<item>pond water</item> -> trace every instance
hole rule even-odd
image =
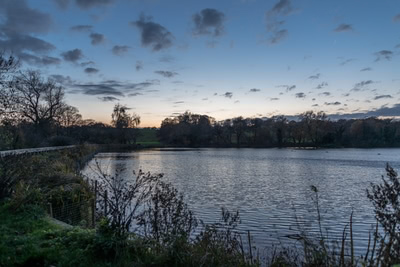
[[[322,225],[331,239],[340,238],[344,227],[348,222],[352,211],[354,211],[353,229],[357,254],[361,254],[367,243],[369,230],[375,222],[372,207],[366,195],[366,190],[371,182],[379,183],[385,172],[386,163],[390,163],[396,170],[400,170],[400,149],[331,149],[323,150],[267,149],[157,149],[125,153],[99,153],[84,171],[88,175],[96,159],[110,173],[119,168],[125,168],[123,174],[129,179],[132,175],[132,170],[140,170],[164,174],[164,180],[171,183],[184,194],[185,200],[198,217],[207,222],[216,222],[220,217],[221,207],[240,211],[241,219],[240,231],[250,230],[254,238],[253,243],[259,248],[267,247],[274,243],[280,242],[285,244],[289,239],[285,236],[299,233],[299,228],[314,232],[318,231],[316,207],[312,198],[314,194],[310,188],[315,185],[318,189],[322,221]]]

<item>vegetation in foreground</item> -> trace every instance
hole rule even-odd
[[[329,241],[323,228],[323,220],[319,213],[319,200],[318,189],[313,187],[315,204],[317,208],[320,230],[317,236],[299,230],[299,234],[295,237],[298,243],[296,247],[287,247],[277,246],[262,254],[252,246],[250,233],[243,235],[235,230],[240,221],[239,212],[233,213],[223,209],[220,221],[213,224],[205,224],[198,220],[185,203],[181,194],[169,184],[163,182],[161,175],[139,172],[128,183],[117,171],[115,175],[110,175],[99,168],[97,191],[97,226],[93,229],[88,220],[91,216],[89,207],[94,198],[92,186],[72,168],[74,162],[81,161],[89,151],[82,150],[80,154],[61,152],[38,155],[24,160],[30,162],[25,168],[11,169],[6,163],[0,166],[2,186],[9,189],[2,191],[2,203],[0,209],[0,266],[69,266],[74,265],[89,266],[258,266],[262,264],[269,266],[392,266],[400,262],[399,248],[400,240],[400,182],[397,173],[389,166],[381,184],[372,185],[366,192],[374,207],[377,224],[371,233],[365,254],[359,257],[354,254],[352,216],[343,232],[342,240],[336,243]],[[63,227],[50,220],[46,214],[49,202],[61,208],[68,204],[79,203],[73,206],[75,212],[64,211],[58,218],[65,221],[75,216],[78,221],[73,220],[75,227]],[[14,183],[4,182],[6,177],[15,177]],[[75,182],[71,184],[71,179],[61,178],[72,174]]]

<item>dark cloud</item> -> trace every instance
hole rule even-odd
[[[396,104],[392,107],[389,107],[383,106],[374,110],[363,112],[344,114],[333,114],[329,115],[330,118],[335,119],[354,119],[372,117],[378,117],[382,116],[387,117],[399,117],[400,115],[400,104]]]
[[[398,14],[393,17],[393,22],[400,22],[400,14]]]
[[[375,97],[374,96],[374,100],[384,99],[393,98],[391,95],[379,95]]]
[[[321,82],[323,83],[318,84],[316,88],[317,89],[322,89],[327,86],[328,86],[328,83],[326,82]]]
[[[223,94],[223,96],[228,98],[232,98],[233,94],[232,92],[225,92],[227,93]]]
[[[50,15],[42,12],[36,9],[30,8],[25,0],[2,0],[0,3],[0,46],[1,50],[11,51],[23,61],[33,65],[43,65],[58,64],[59,62],[54,58],[47,55],[50,51],[54,50],[55,46],[37,37],[37,34],[46,34],[51,29],[53,22]]]
[[[295,96],[297,98],[304,98],[307,96],[302,92],[298,93],[296,93]]]
[[[309,76],[308,79],[314,80],[319,79],[321,74],[319,73],[317,73],[317,74]]]
[[[75,63],[79,60],[83,58],[83,54],[81,50],[79,49],[72,49],[74,50],[67,51],[62,53],[61,55],[65,61],[73,62]]]
[[[121,100],[117,98],[112,96],[106,96],[102,97],[99,97],[97,98],[104,102],[112,102]]]
[[[331,105],[335,105],[333,106],[340,105],[341,105],[341,102],[335,101],[337,102],[325,102],[324,105],[329,105],[327,106]]]
[[[268,41],[272,44],[276,44],[285,38],[288,34],[288,29],[282,29],[282,25],[286,22],[281,18],[290,14],[293,10],[290,0],[279,0],[266,14],[267,30],[271,35]]]
[[[99,72],[99,70],[95,68],[91,67],[87,67],[89,68],[85,68],[84,72],[88,74],[94,74]]]
[[[69,4],[69,0],[54,0],[55,3],[56,1],[57,6],[61,8],[61,9],[65,9],[67,8]]]
[[[355,84],[353,88],[353,89],[350,90],[355,91],[359,91],[364,89],[364,87],[369,85],[372,84],[377,83],[371,80],[365,80],[367,81],[362,81],[358,83]]]
[[[312,107],[318,107],[320,105],[316,104],[313,104]]]
[[[360,70],[361,72],[368,71],[372,71],[372,68],[368,67],[366,68],[364,68]]]
[[[177,102],[173,102],[173,104],[182,104],[186,102],[183,101],[175,101]]]
[[[195,25],[193,32],[196,35],[211,35],[216,37],[221,35],[223,33],[224,29],[223,23],[225,19],[225,14],[215,9],[207,8],[193,15],[193,21]]]
[[[255,88],[253,88],[248,91],[251,93],[259,92],[262,90]]]
[[[126,94],[131,95],[133,90],[133,93],[143,90],[150,87],[150,86],[159,84],[159,80],[149,80],[144,82],[138,83],[123,82],[112,80],[108,80],[98,83],[88,83],[82,84],[76,83],[71,86],[77,89],[74,93],[80,93],[88,95],[98,95],[113,96],[117,96],[124,97]]]
[[[158,70],[160,71],[154,71],[154,73],[161,75],[167,78],[170,78],[175,76],[179,74],[176,72],[168,71],[164,71]]]
[[[157,51],[168,48],[172,45],[173,41],[173,36],[166,28],[159,24],[151,21],[151,18],[147,18],[143,15],[141,15],[139,20],[130,23],[137,27],[141,33],[141,40],[142,46],[147,47],[151,47],[152,51]]]
[[[93,45],[97,45],[103,43],[105,40],[105,36],[103,34],[97,33],[91,33],[89,36],[91,40],[91,44]]]
[[[21,60],[26,62],[31,65],[39,66],[43,66],[60,64],[61,62],[62,61],[58,58],[47,56],[38,56],[26,53],[20,53],[18,57]]]
[[[275,101],[279,100],[279,98],[275,98],[277,97],[273,98],[270,98],[271,101]]]
[[[80,8],[85,9],[107,5],[108,5],[114,2],[114,0],[75,0],[76,3]]]
[[[143,95],[143,94],[139,92],[136,92],[128,94],[128,97],[133,97],[141,95]]]
[[[348,24],[341,24],[337,26],[334,30],[336,32],[344,32],[353,31],[353,29],[352,25]]]
[[[73,26],[69,29],[73,31],[84,32],[88,32],[92,30],[93,28],[93,26],[91,25],[77,25]]]
[[[115,45],[112,49],[112,53],[115,55],[121,56],[122,55],[126,53],[127,53],[130,48],[130,46],[122,45]]]
[[[135,67],[137,72],[138,71],[139,71],[143,69],[143,62],[141,61],[137,61]]]
[[[374,61],[379,61],[383,59],[387,60],[391,60],[391,59],[393,56],[393,52],[388,50],[383,50],[379,51],[373,54],[376,56],[376,60]]]

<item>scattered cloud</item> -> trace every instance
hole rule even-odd
[[[143,94],[139,92],[136,92],[128,94],[128,97],[133,97],[141,95],[143,95]]]
[[[280,99],[280,98],[273,97],[275,98],[270,98],[270,101],[276,101]]]
[[[327,85],[328,87],[328,83],[327,82],[323,82],[319,84],[318,84],[316,88],[317,89],[322,89],[326,87]]]
[[[296,93],[295,96],[297,98],[305,98],[306,96],[307,95],[302,92],[299,93]]]
[[[394,98],[390,95],[377,95],[379,96],[375,96],[374,99],[375,100],[383,99]]]
[[[251,93],[260,92],[261,90],[262,89],[253,88],[248,91]]]
[[[130,46],[124,45],[115,45],[112,49],[112,53],[115,55],[121,56],[122,55],[128,52],[130,48]]]
[[[79,64],[81,67],[86,67],[90,65],[94,65],[96,63],[92,61],[86,61],[88,62],[83,62]]]
[[[78,49],[74,49],[62,53],[61,55],[65,61],[73,62],[75,63],[79,60],[83,58],[83,55],[82,50]]]
[[[353,28],[351,24],[341,24],[337,26],[334,30],[336,32],[346,32],[353,31]]]
[[[143,69],[143,62],[141,61],[136,61],[136,63],[135,67],[136,71],[139,71]]]
[[[356,60],[357,59],[351,58],[350,59],[346,59],[341,62],[340,63],[341,66],[343,66],[347,64]]]
[[[286,89],[286,92],[292,91],[292,90],[296,89],[296,85],[280,85],[275,87],[281,87]]]
[[[99,70],[95,68],[91,67],[87,67],[89,68],[85,68],[84,71],[85,73],[90,74],[94,74],[99,72]]]
[[[351,91],[359,91],[364,89],[364,87],[368,86],[368,85],[376,83],[377,82],[375,82],[371,80],[365,80],[367,81],[362,81],[358,83],[356,83]]]
[[[139,30],[141,34],[141,40],[142,46],[147,47],[151,47],[152,51],[159,51],[168,48],[172,45],[173,41],[173,36],[166,28],[159,24],[151,21],[151,17],[146,17],[143,15],[141,15],[138,21],[131,22],[131,25],[136,26]]]
[[[318,95],[326,96],[330,96],[332,94],[329,92],[323,92]]]
[[[170,78],[175,76],[179,74],[176,72],[168,71],[164,71],[158,70],[160,71],[154,71],[154,73],[161,75],[167,78]]]
[[[314,80],[319,79],[321,74],[319,73],[317,73],[317,74],[309,76],[308,79]]]
[[[393,22],[400,22],[400,14],[398,14],[393,17]]]
[[[207,8],[202,10],[198,13],[194,14],[192,18],[195,26],[193,30],[193,34],[198,35],[211,35],[216,37],[222,35],[224,31],[223,23],[225,19],[225,14],[215,9]]]
[[[324,105],[329,105],[327,106],[331,105],[335,105],[333,106],[340,105],[341,105],[341,102],[337,101],[333,102],[325,102]]]
[[[91,33],[89,36],[91,40],[91,44],[93,45],[97,45],[103,43],[105,40],[105,36],[103,34],[97,33]]]
[[[359,71],[363,72],[368,71],[372,71],[372,68],[368,67],[366,68],[364,68]]]
[[[282,25],[286,22],[282,18],[289,15],[293,10],[290,0],[279,0],[270,10],[266,12],[266,18],[267,30],[270,34],[269,42],[272,44],[276,44],[285,39],[288,34],[288,29],[282,29]]]
[[[387,60],[391,60],[391,57],[392,59],[394,53],[392,51],[388,50],[383,50],[379,51],[373,54],[376,56],[376,60],[374,61],[379,61],[383,59]]]
[[[118,101],[121,99],[111,96],[105,96],[103,97],[99,97],[97,98],[104,102],[111,102]]]
[[[70,28],[70,30],[80,32],[90,32],[93,28],[93,26],[91,25],[75,25]]]
[[[226,93],[222,95],[227,98],[232,98],[233,94],[232,92],[226,92]]]

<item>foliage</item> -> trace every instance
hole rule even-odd
[[[378,265],[389,266],[400,262],[400,181],[397,173],[391,166],[387,165],[386,167],[387,177],[382,176],[382,184],[371,184],[371,188],[367,190],[367,194],[374,207],[375,215],[377,221],[381,227],[382,232],[375,232],[375,238],[377,239],[380,246],[374,264]]]
[[[183,240],[187,242],[196,228],[198,223],[192,212],[184,202],[183,199],[183,195],[179,194],[178,191],[169,184],[159,180],[153,187],[150,196],[145,201],[143,211],[137,216],[137,223],[141,228],[144,233],[144,236],[162,245],[170,245],[178,240],[181,241]]]

